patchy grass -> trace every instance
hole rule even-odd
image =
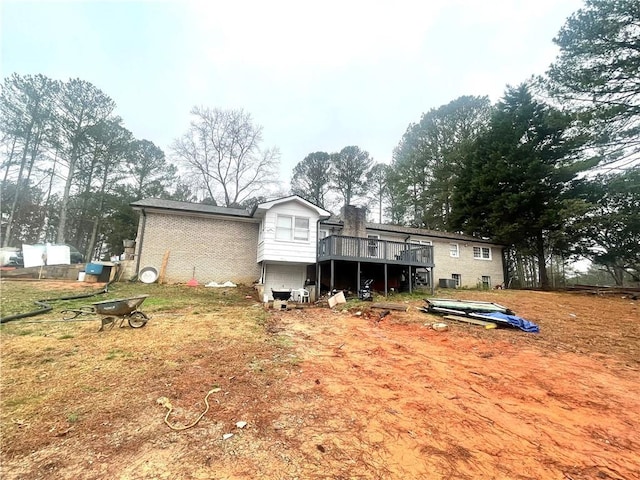
[[[36,310],[42,308],[35,304],[36,300],[48,299],[56,312],[67,309],[78,309],[96,302],[112,299],[126,298],[144,294],[149,295],[140,309],[150,313],[170,311],[174,312],[183,310],[192,313],[204,314],[214,312],[221,307],[231,306],[246,303],[248,295],[254,298],[254,290],[246,287],[224,288],[189,287],[185,285],[148,285],[140,283],[119,283],[108,286],[108,293],[101,293],[105,287],[73,281],[62,282],[32,281],[11,281],[3,280],[0,284],[1,305],[0,315],[4,317]],[[67,300],[54,300],[58,298],[92,294],[96,295],[92,297]],[[48,285],[46,289],[38,288],[43,285]]]
[[[68,323],[61,320],[62,301],[47,315],[7,323],[0,328],[2,363],[0,410],[2,478],[26,480],[48,478],[97,480],[103,478],[352,478],[372,479],[387,478],[520,478],[525,471],[528,478],[635,478],[640,407],[633,388],[638,385],[638,305],[627,300],[532,292],[438,292],[442,296],[495,301],[540,324],[542,332],[537,336],[508,329],[486,330],[452,322],[447,332],[435,332],[427,324],[438,318],[416,310],[425,294],[395,295],[383,300],[412,306],[407,312],[394,311],[380,320],[377,310],[366,316],[368,302],[353,300],[338,309],[312,308],[266,312],[249,288],[222,290],[200,287],[118,284],[104,296],[65,303],[80,306],[108,298],[122,298],[144,293],[151,295],[140,308],[151,317],[145,328],[115,328],[98,333],[99,317],[91,314]],[[163,423],[166,410],[157,401],[166,396],[174,408],[169,422],[187,426],[204,410],[207,391],[219,388],[209,398],[210,410],[193,429],[175,433]],[[51,294],[50,284],[30,283],[46,290],[20,293],[30,300]],[[22,286],[2,284],[4,296],[11,287],[17,292]],[[598,452],[598,466],[594,467],[593,452]],[[238,421],[247,421],[245,428],[236,427]]]

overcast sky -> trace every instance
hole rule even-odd
[[[278,146],[282,152],[281,169],[287,184],[292,168],[311,151],[337,151],[349,144],[368,150],[377,162],[387,162],[410,122],[418,122],[422,113],[465,95],[488,95],[496,102],[507,84],[516,85],[534,74],[542,74],[558,52],[551,41],[569,15],[583,5],[579,0],[520,0],[326,1],[318,2],[265,0],[187,1],[96,1],[72,2],[0,0],[2,78],[16,72],[23,74],[41,73],[63,81],[74,76],[91,82],[117,101],[117,112],[136,137],[149,139],[169,153],[169,144],[188,129],[190,109],[195,105],[246,109],[264,129],[265,146]]]

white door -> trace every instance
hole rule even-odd
[[[271,292],[272,290],[281,290],[298,289],[303,288],[305,280],[306,270],[306,264],[300,264],[288,265],[282,264],[266,264],[265,269],[265,293],[269,294],[269,299],[273,299]]]

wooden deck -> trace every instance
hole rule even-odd
[[[320,239],[318,247],[318,261],[333,260],[341,260],[400,265],[416,267],[434,267],[433,247],[429,245],[423,245],[375,239],[333,235]]]

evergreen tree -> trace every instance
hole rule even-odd
[[[308,155],[294,167],[291,183],[291,192],[323,208],[326,208],[326,196],[329,190],[331,178],[331,158],[329,154],[325,152],[315,152]]]
[[[423,114],[419,123],[410,125],[395,151],[392,166],[396,173],[394,180],[400,183],[395,186],[396,190],[408,192],[405,201],[409,202],[406,206],[412,217],[409,221],[413,226],[449,230],[449,217],[451,213],[451,201],[457,175],[467,147],[486,127],[492,109],[488,97],[477,97],[463,96],[447,104]]]
[[[347,146],[337,153],[331,154],[332,176],[332,185],[333,189],[340,193],[344,201],[344,205],[350,205],[354,198],[363,194],[365,190],[366,180],[366,176],[372,166],[373,161],[368,152],[363,150],[356,146]]]
[[[563,224],[563,193],[567,184],[585,164],[578,161],[575,151],[582,140],[570,137],[572,122],[571,116],[534,100],[527,85],[507,89],[504,98],[499,102],[491,120],[489,130],[477,140],[469,150],[458,179],[454,195],[452,220],[454,227],[467,233],[491,238],[495,241],[519,248],[532,249],[537,258],[539,282],[543,289],[547,287],[545,236],[551,231],[559,230]]]
[[[567,227],[567,234],[574,240],[573,252],[583,257],[590,259],[593,263],[602,267],[609,273],[617,285],[622,285],[626,275],[640,283],[640,166],[636,168],[614,173],[598,175],[592,179],[582,179],[575,188],[575,195],[586,207],[583,215],[575,216]]]
[[[591,127],[596,144],[606,147],[607,162],[617,161],[619,166],[627,156],[627,163],[637,163],[637,154],[640,150],[640,3],[636,0],[586,0],[584,7],[569,17],[554,41],[560,48],[560,54],[548,72],[551,90],[563,103],[571,103],[585,123]]]

